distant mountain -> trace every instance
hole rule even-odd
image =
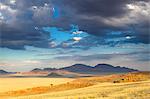
[[[36,69],[31,70],[31,72],[36,72],[43,71],[43,70],[39,68],[34,68]]]
[[[113,66],[109,64],[98,64],[95,66],[91,66],[83,64],[75,64],[71,66],[70,66],[57,69],[55,68],[46,68],[42,69],[36,68],[31,71],[35,71],[33,72],[37,71],[35,72],[42,71],[46,71],[51,72],[60,70],[61,71],[65,71],[77,73],[90,74],[102,74],[107,73],[105,74],[110,73],[119,73],[130,72],[139,71],[137,70],[124,67],[117,66]]]
[[[139,70],[129,69],[131,68],[121,67],[119,66],[115,67],[111,65],[107,64],[98,64],[95,66],[94,67],[82,64],[77,64],[67,67],[62,68],[59,70],[66,70],[71,72],[84,73],[93,73],[91,74],[95,73],[93,74],[98,73],[115,73],[113,72],[117,73],[126,72],[132,72],[137,71]]]
[[[107,64],[99,64],[95,66],[94,69],[95,71],[106,72],[130,72],[137,71],[137,70],[124,67],[117,66],[115,67],[111,65]]]
[[[64,76],[57,73],[53,72],[49,74],[48,73],[47,77],[58,77],[59,78]]]
[[[64,70],[72,72],[80,72],[78,73],[87,72],[91,72],[92,69],[93,71],[93,67],[82,64],[75,64],[73,65],[68,67],[60,68],[60,70]]]
[[[43,71],[49,71],[58,70],[56,68],[44,68]]]
[[[58,69],[55,68],[45,68],[43,69],[37,68],[34,69],[30,71],[32,72],[36,72],[47,71],[53,71]]]
[[[2,70],[0,70],[0,74],[8,74],[9,72]]]

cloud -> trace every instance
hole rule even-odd
[[[70,60],[70,59],[81,62],[82,61],[86,61],[86,62],[90,61],[101,60],[108,60],[115,59],[121,57],[123,57],[125,59],[131,59],[135,61],[148,61],[150,60],[149,55],[150,51],[144,50],[140,51],[128,52],[121,52],[123,53],[117,52],[119,53],[114,52],[116,53],[98,54],[99,53],[95,54],[83,55],[70,55],[58,56],[54,57],[57,59],[64,60],[64,59],[66,60]]]
[[[61,59],[59,60],[63,59],[67,59],[66,60],[70,59],[78,61],[88,61],[97,60],[110,59],[112,58],[112,55],[110,54],[95,54],[93,55],[89,55],[83,56],[79,55],[71,56],[59,56],[55,58],[57,59]]]
[[[81,30],[83,30],[90,34],[99,36],[105,38],[107,32],[106,31],[106,30],[115,31],[122,31],[123,33],[130,30],[136,32],[132,35],[136,37],[137,37],[135,41],[137,42],[144,43],[149,43],[149,35],[148,31],[149,27],[149,8],[150,2],[147,1],[149,0],[136,0],[133,2],[130,0],[112,0],[114,1],[106,0],[85,0],[83,1],[79,0],[71,1],[67,0],[63,0],[59,2],[56,2],[56,5],[59,5],[62,9],[65,15],[62,19],[66,22],[62,25],[57,25],[65,28],[71,23],[77,24]],[[57,21],[55,22],[59,24],[62,21]],[[131,42],[131,43],[135,43],[136,42]],[[131,8],[132,5],[132,10]]]
[[[24,61],[24,63],[31,64],[36,64],[41,63],[39,61],[31,60],[28,60]]]
[[[49,47],[49,43],[48,38],[49,40],[49,34],[48,32],[44,32],[35,28],[35,27],[39,27],[40,28],[39,24],[36,23],[34,19],[39,19],[36,17],[39,13],[41,18],[48,11],[50,11],[45,6],[49,6],[47,5],[39,5],[35,3],[34,5],[38,7],[38,11],[33,11],[32,7],[32,3],[30,0],[29,3],[27,3],[22,0],[19,0],[15,1],[15,5],[10,5],[13,3],[8,1],[10,0],[4,0],[0,3],[1,7],[0,9],[1,13],[1,17],[2,15],[4,20],[0,21],[1,32],[0,30],[1,36],[1,40],[0,45],[1,47],[5,47],[13,49],[25,49],[25,46],[32,46],[44,48],[48,48]],[[44,12],[45,10],[45,13]]]
[[[115,0],[111,1],[109,0],[76,0],[72,1],[70,0],[64,0],[58,1],[60,0],[2,0],[0,4],[0,15],[1,39],[0,46],[9,48],[14,49],[25,49],[25,46],[31,46],[43,48],[50,48],[50,41],[51,43],[50,37],[51,33],[42,30],[43,27],[51,27],[62,28],[62,32],[70,31],[70,25],[73,24],[78,25],[79,31],[73,33],[76,34],[82,34],[81,30],[87,33],[92,36],[80,39],[80,43],[71,43],[61,42],[61,49],[65,46],[72,48],[81,48],[85,49],[91,46],[96,46],[106,44],[115,45],[119,43],[115,41],[110,42],[106,41],[116,35],[110,34],[113,32],[107,32],[110,31],[116,32],[120,31],[120,37],[116,38],[117,39],[123,36],[127,37],[126,32],[133,32],[129,35],[134,38],[121,41],[123,43],[136,43],[134,44],[140,43],[149,44],[149,12],[150,2],[147,0],[134,0],[134,2],[131,0]],[[58,11],[54,13],[54,9]],[[57,14],[55,19],[54,17],[56,13]],[[54,47],[54,44],[51,46]]]
[[[1,42],[0,46],[3,47],[5,47],[15,49],[24,49],[24,48],[26,45],[31,46],[39,47],[48,48],[49,45],[48,44],[49,41],[48,40],[49,33],[41,33],[41,32],[36,30],[33,28],[32,28],[33,26],[28,27],[28,25],[26,28],[25,23],[22,28],[14,27],[10,27],[6,24],[5,26],[4,23],[1,27]],[[21,29],[24,28],[23,30]]]

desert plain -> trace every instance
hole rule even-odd
[[[142,72],[138,73],[137,71],[137,73],[117,74],[99,76],[91,77],[70,78],[40,78],[36,77],[32,78],[33,77],[25,78],[0,78],[0,99],[150,99],[150,77],[149,72]]]

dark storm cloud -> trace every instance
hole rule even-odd
[[[106,0],[83,0],[85,1],[79,0],[73,0],[75,1],[69,0],[59,0],[61,1],[57,1],[57,3],[66,7],[66,6],[70,8],[75,10],[75,12],[78,12],[76,13],[81,14],[89,16],[100,16],[109,17],[118,16],[125,15],[123,14],[127,11],[124,8],[126,3],[128,3],[132,1],[130,0],[112,0],[114,1]]]
[[[140,12],[136,14],[127,8],[127,4],[139,4],[140,9],[147,9],[146,4],[149,4],[148,0],[16,0],[16,4],[11,4],[9,0],[1,0],[1,4],[5,5],[5,9],[0,10],[6,19],[2,20],[0,24],[1,41],[0,46],[15,49],[24,49],[24,46],[29,45],[29,46],[42,47],[49,48],[49,33],[44,33],[46,32],[34,28],[36,27],[40,28],[46,26],[52,27],[53,26],[66,29],[70,29],[70,24],[74,24],[78,25],[80,29],[92,35],[96,35],[98,38],[93,37],[84,39],[78,44],[74,44],[73,46],[85,46],[88,48],[93,45],[96,46],[99,44],[106,44],[112,45],[117,43],[115,42],[106,42],[105,38],[106,39],[113,37],[113,35],[109,34],[106,30],[113,31],[120,31],[123,33],[119,36],[123,36],[125,32],[130,30],[136,32],[131,35],[136,38],[122,42],[125,43],[142,43],[149,44],[149,21],[147,17],[139,16]],[[53,7],[57,7],[60,13],[60,17],[54,20],[52,16],[53,12],[52,11]],[[133,14],[134,16],[130,15],[129,13]],[[83,47],[78,47],[81,48]]]
[[[148,10],[148,5],[146,8],[146,4],[149,5],[149,4],[148,0],[111,0],[113,1],[107,0],[83,0],[85,1],[79,0],[73,0],[75,1],[69,0],[62,0],[57,2],[55,1],[54,1],[56,5],[59,5],[62,9],[65,15],[64,16],[62,20],[66,21],[65,22],[63,28],[65,25],[69,25],[69,23],[71,23],[78,24],[80,29],[85,31],[91,34],[96,35],[103,37],[105,37],[107,32],[106,31],[106,30],[115,31],[120,31],[125,32],[129,30],[136,32],[131,36],[135,36],[136,37],[135,41],[129,41],[127,42],[136,43],[149,43],[149,18],[144,16],[146,16],[147,15],[140,16],[141,12],[145,9],[147,9],[147,13],[149,13]],[[131,9],[131,10],[127,8],[127,4],[130,4],[139,6],[139,8]],[[138,12],[139,13],[133,11],[140,10],[138,9],[142,10]]]
[[[10,0],[2,0],[1,3],[1,7],[0,11],[4,17],[4,20],[0,21],[0,38],[1,40],[0,45],[1,47],[5,47],[13,49],[25,49],[25,46],[32,46],[44,48],[48,48],[49,46],[49,39],[48,41],[50,34],[47,32],[45,32],[41,30],[39,24],[35,23],[36,19],[39,19],[39,18],[35,16],[39,14],[40,19],[41,21],[42,17],[43,17],[43,19],[48,18],[42,16],[46,13],[48,13],[49,12],[41,13],[42,11],[48,11],[46,10],[51,7],[49,6],[51,5],[45,4],[50,1],[46,0],[44,2],[40,0],[17,0],[16,3],[12,4],[11,5]],[[35,7],[36,9],[32,8]]]
[[[27,29],[20,29],[19,27],[19,29],[6,26],[3,25],[1,28],[1,45],[0,45],[1,47],[5,47],[15,49],[24,49],[24,47],[25,45],[39,47],[43,47],[47,48],[48,46],[48,38],[47,38],[49,35],[49,33],[42,33],[33,29],[30,27],[26,28],[25,26],[23,27]]]
[[[51,0],[14,0],[17,2],[15,3],[17,7],[22,7],[20,6],[24,7],[37,6],[42,6],[46,3],[51,3]],[[10,1],[12,0],[1,0],[1,3],[9,5],[12,3]]]

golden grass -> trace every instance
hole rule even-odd
[[[80,81],[75,81],[69,82],[62,84],[57,85],[49,84],[49,86],[44,86],[29,88],[15,91],[11,91],[0,93],[0,97],[11,96],[18,96],[29,95],[40,94],[49,92],[53,92],[62,91],[74,89],[86,87],[94,85],[94,83],[91,83],[84,80],[82,82],[82,80]]]
[[[150,80],[148,81],[133,82],[123,83],[110,83],[104,82],[106,83],[100,83],[92,86],[76,89],[71,90],[67,90],[56,92],[51,92],[42,94],[32,95],[24,96],[14,97],[10,99],[150,99]]]
[[[0,92],[5,92],[19,90],[29,88],[41,86],[49,86],[51,84],[56,85],[69,82],[70,81],[74,80],[75,79],[65,78],[0,78]]]
[[[63,99],[149,99],[150,97],[150,77],[149,72],[145,72],[143,73],[132,73],[116,75],[101,76],[97,77],[80,78],[66,83],[55,85],[51,83],[50,82],[48,86],[46,85],[37,87],[25,88],[27,89],[22,88],[21,90],[13,91],[1,92],[0,94],[0,98],[4,98],[4,99],[8,98],[13,99],[11,98],[18,99]],[[25,78],[20,78],[23,79]],[[63,79],[65,78],[60,78]]]

